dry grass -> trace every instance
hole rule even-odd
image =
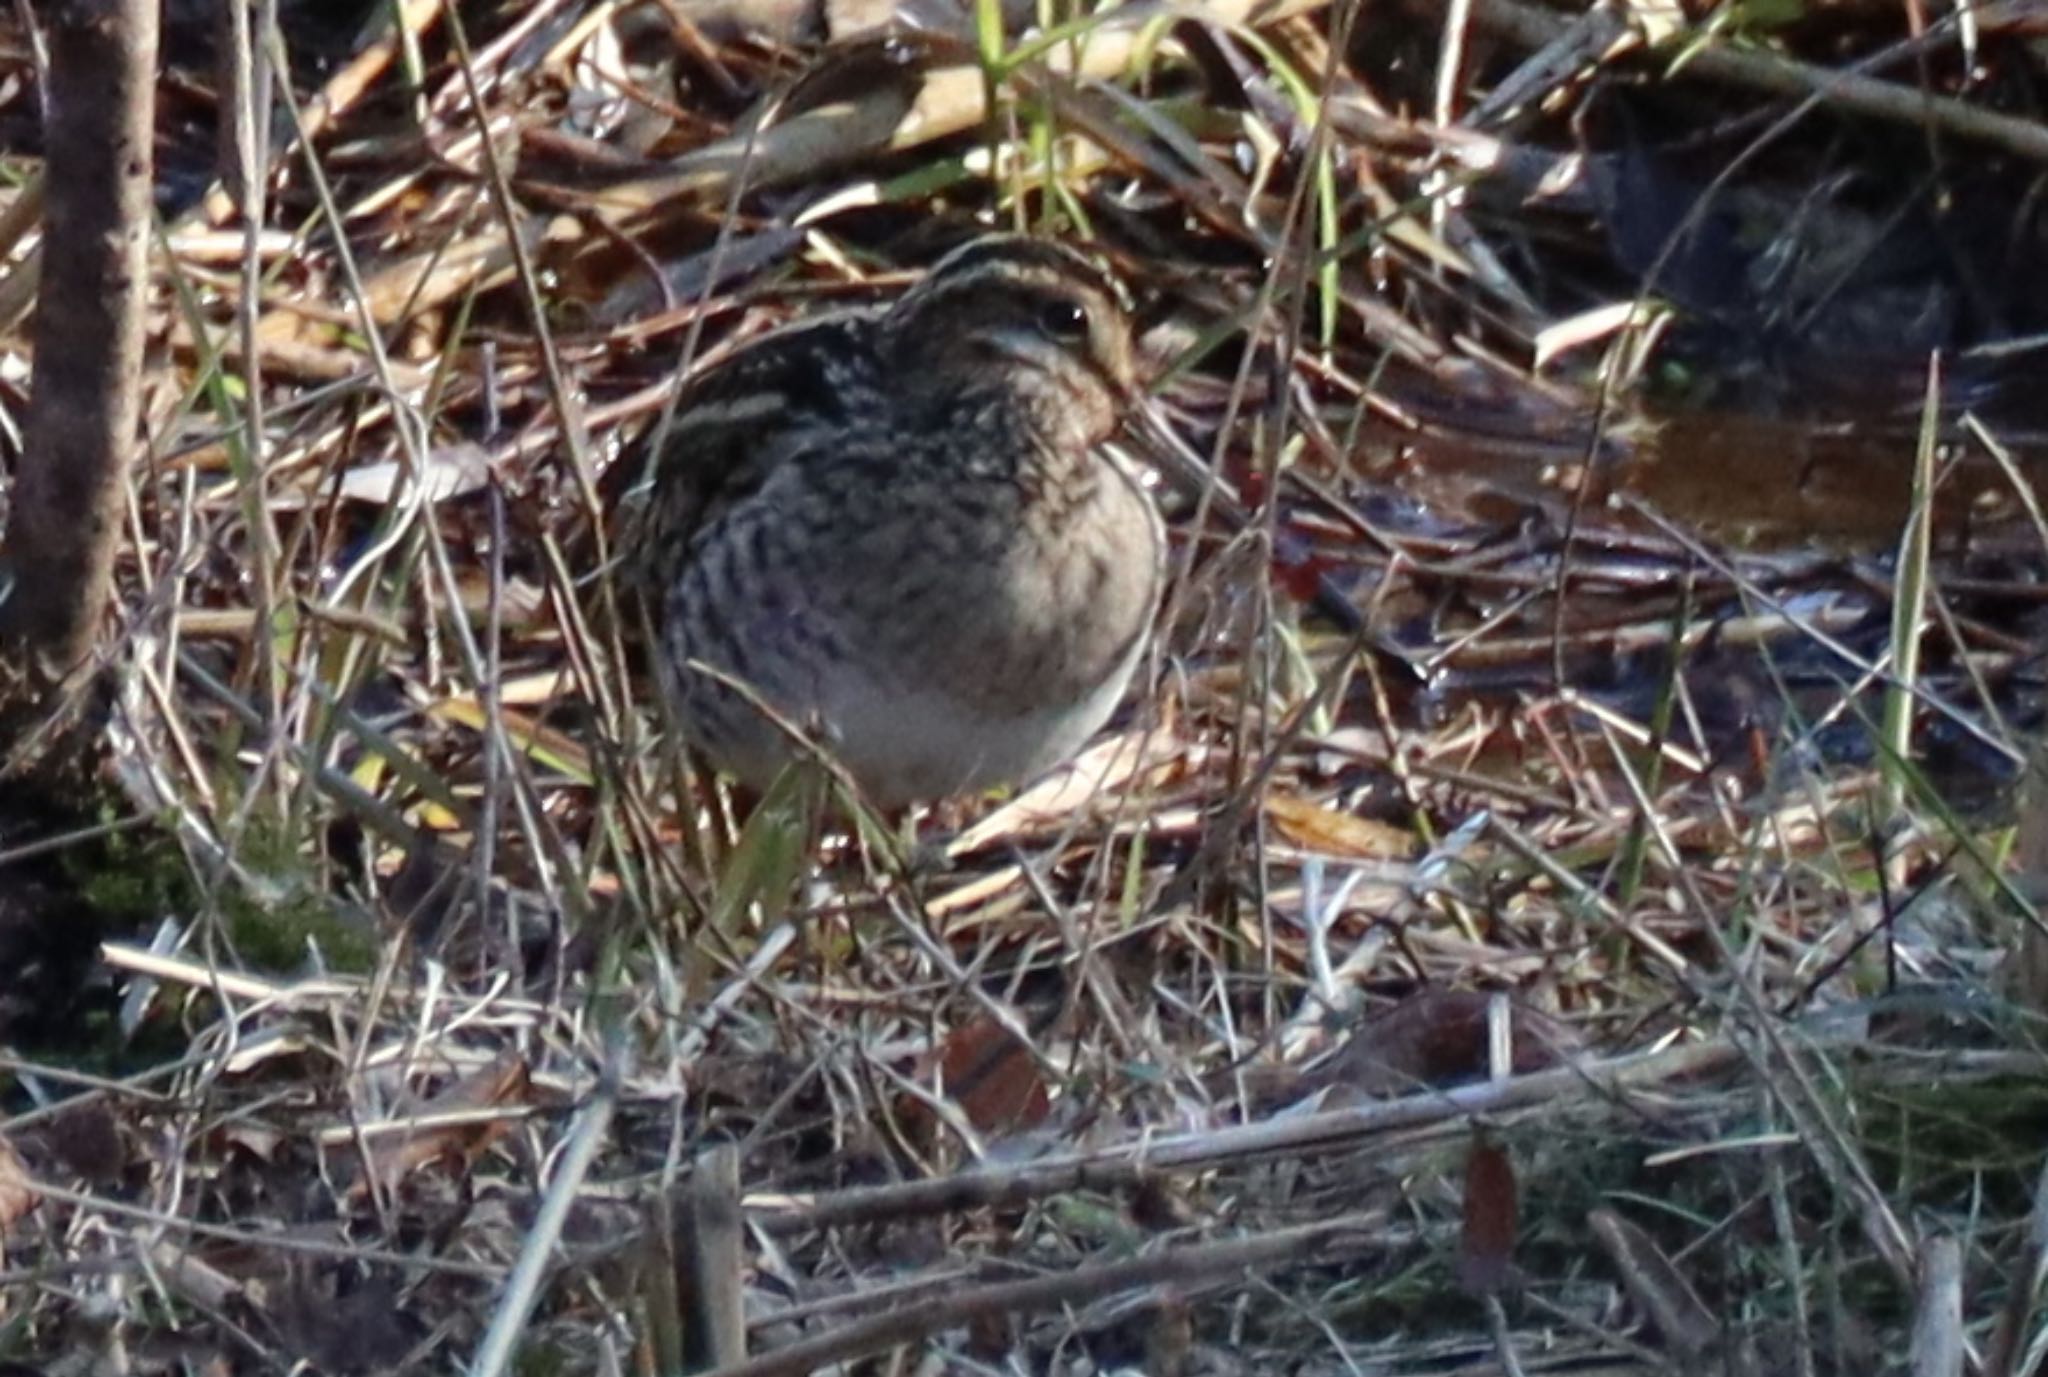
[[[1090,17],[1049,43],[961,35],[832,49],[652,24],[655,7],[397,8],[410,28],[300,60],[249,233],[226,192],[166,214],[148,424],[110,670],[108,823],[48,845],[48,818],[0,834],[0,879],[41,919],[76,901],[141,920],[95,955],[91,991],[0,1066],[0,1356],[41,1372],[668,1371],[677,1345],[671,1206],[708,1143],[736,1143],[747,1207],[745,1295],[758,1369],[1076,1373],[1917,1372],[2028,1372],[2040,1340],[2041,928],[2027,908],[2048,841],[1986,809],[2036,718],[2041,549],[2017,426],[1990,414],[1928,426],[1923,483],[1867,477],[1889,550],[1746,548],[1744,506],[1819,508],[1805,412],[1755,433],[1757,456],[1688,451],[1696,423],[1643,403],[1760,366],[1773,410],[1791,394],[1876,432],[1857,460],[1909,474],[1924,339],[1852,259],[1922,200],[1805,193],[1928,145],[2002,176],[2015,239],[2037,232],[2020,191],[2043,130],[2004,99],[1954,91],[1952,20],[1894,42],[1889,14],[1717,12],[1649,54],[1610,23],[1482,0],[1469,13],[1215,4],[1207,26],[1163,7]],[[958,235],[995,222],[1094,236],[1156,306],[1161,408],[1216,482],[1171,504],[1182,567],[1145,695],[1087,760],[1020,797],[964,801],[913,825],[812,835],[794,809],[743,817],[663,739],[601,558],[596,479],[652,425],[681,366],[820,304],[872,300]],[[1680,324],[1630,285],[1648,270],[1682,306],[1717,280],[1685,251],[1683,197],[1627,130],[1574,166],[1571,118],[1614,83],[1663,122],[1685,110],[1728,197],[1775,212],[1783,275],[1678,313]],[[187,64],[162,92],[166,185],[205,186],[214,76]],[[1659,505],[1657,457],[1785,483],[1690,512]],[[1853,330],[1883,334],[1904,387],[1822,395]],[[33,56],[9,20],[0,134],[33,127]],[[1971,39],[2041,81],[2001,9]],[[1984,179],[1945,160],[1923,175],[1968,199]],[[780,122],[750,134],[743,113],[777,91]],[[1623,245],[1648,213],[1661,255]],[[21,298],[27,239],[0,301]]]

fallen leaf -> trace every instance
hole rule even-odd
[[[449,1155],[468,1165],[509,1129],[514,1115],[490,1112],[525,1101],[530,1084],[527,1066],[521,1058],[505,1056],[467,1076],[458,1079],[396,1123],[343,1130],[351,1138],[360,1130],[368,1139],[368,1172],[352,1186],[351,1195],[360,1196],[371,1178],[392,1189],[420,1167]]]
[[[1341,1049],[1302,1077],[1303,1089],[1339,1087],[1364,1095],[1400,1095],[1475,1079],[1488,1074],[1489,1006],[1495,995],[1474,991],[1425,990],[1360,1023]],[[1509,1001],[1510,1071],[1519,1075],[1549,1067],[1580,1048],[1582,1041],[1571,1028],[1520,1001]]]
[[[40,1198],[25,1164],[6,1138],[0,1138],[0,1243],[5,1241],[12,1226],[34,1208]]]
[[[1028,1129],[1044,1121],[1050,1111],[1051,1097],[1039,1066],[1029,1047],[993,1018],[986,1017],[955,1028],[921,1069],[921,1078],[957,1105],[968,1122],[983,1134],[1000,1135]],[[931,1110],[921,1102],[911,1098],[903,1106],[908,1117],[931,1120]]]
[[[1502,1291],[1512,1279],[1512,1255],[1518,1220],[1518,1186],[1510,1158],[1499,1146],[1479,1136],[1469,1149],[1466,1166],[1460,1253],[1457,1266],[1458,1282],[1470,1294],[1493,1294]]]
[[[1264,802],[1265,814],[1284,838],[1305,850],[1341,857],[1382,860],[1406,860],[1418,851],[1414,834],[1371,819],[1331,809],[1297,796],[1269,792]]]
[[[1158,765],[1178,748],[1159,732],[1135,731],[1104,739],[968,828],[947,847],[949,856],[968,855],[998,840],[1033,834],[1052,826],[1063,825],[1078,811],[1100,800],[1117,800],[1142,770]]]

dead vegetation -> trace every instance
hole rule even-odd
[[[128,491],[119,616],[105,636],[105,801],[72,819],[12,791],[0,832],[0,1358],[20,1372],[479,1372],[748,1371],[2019,1374],[2039,1363],[2045,947],[2036,915],[2048,823],[2000,804],[2038,722],[2044,529],[2029,477],[2045,318],[2041,10],[1749,4],[1563,12],[1522,4],[1208,3],[1036,14],[1008,7],[406,4],[305,9],[247,35],[169,7],[143,458]],[[1171,510],[1181,569],[1146,692],[1088,758],[1024,794],[820,837],[772,801],[749,819],[663,740],[603,563],[598,481],[657,419],[676,370],[801,312],[876,298],[967,231],[997,222],[1095,238],[1147,301],[1161,407],[1216,483]],[[25,6],[0,23],[0,151],[21,180],[37,168],[38,49]],[[0,316],[20,322],[40,252],[29,222],[10,229]],[[229,181],[214,158],[224,112],[260,93]],[[736,1310],[752,1361],[681,1319]],[[19,323],[0,370],[12,415],[26,376]]]

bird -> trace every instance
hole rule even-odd
[[[892,809],[1025,783],[1072,758],[1118,709],[1145,650],[1165,584],[1166,531],[1140,470],[1113,441],[1144,404],[1129,298],[1115,274],[1091,256],[1050,239],[990,233],[961,244],[893,302],[799,321],[763,335],[682,382],[673,411],[614,516],[627,577],[640,596],[659,684],[688,743],[720,771],[761,792],[807,750],[791,737],[796,728],[838,763],[872,805]]]

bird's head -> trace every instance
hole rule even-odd
[[[888,360],[906,397],[939,408],[971,407],[994,396],[1022,402],[1036,423],[1064,438],[1091,445],[1112,435],[1140,390],[1127,293],[1106,268],[1072,248],[1019,236],[997,235],[977,239],[947,255],[884,315]]]

